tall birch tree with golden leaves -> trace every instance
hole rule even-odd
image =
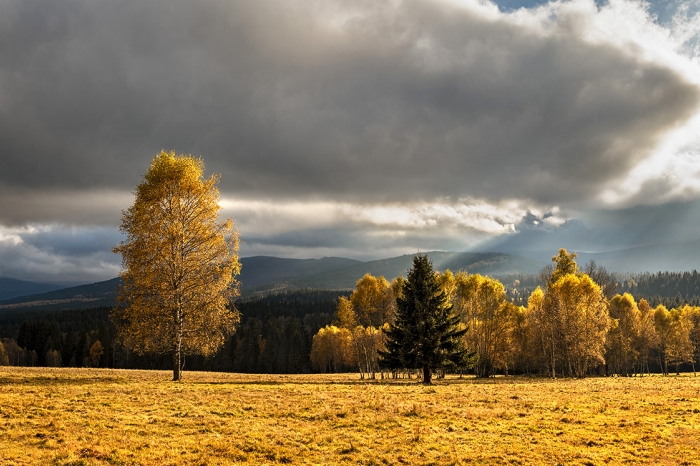
[[[219,174],[204,179],[204,163],[200,158],[161,151],[153,160],[141,184],[136,188],[134,204],[123,213],[120,229],[128,238],[112,250],[121,255],[124,269],[120,276],[123,282],[118,299],[127,305],[113,309],[112,319],[123,338],[132,342],[137,353],[173,354],[173,381],[181,380],[183,359],[186,354],[212,355],[234,331],[241,315],[232,307],[231,299],[238,294],[238,283],[234,277],[241,271],[238,256],[238,235],[232,219],[219,220],[218,189]]]

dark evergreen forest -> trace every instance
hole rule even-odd
[[[209,370],[260,373],[311,373],[310,353],[312,336],[321,328],[331,323],[339,296],[347,296],[349,292],[308,290],[273,295],[237,302],[236,307],[241,313],[241,321],[236,332],[214,357],[188,356],[185,360],[185,370]],[[0,336],[12,365],[86,367],[138,368],[147,369],[168,369],[172,363],[170,356],[136,355],[118,340],[115,328],[109,318],[111,308],[99,307],[94,309],[54,311],[36,311],[8,310],[0,313]]]

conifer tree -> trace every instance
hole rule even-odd
[[[397,298],[397,307],[394,321],[389,327],[387,334],[386,351],[379,351],[381,366],[394,370],[402,368],[423,370],[423,384],[431,384],[431,370],[442,368],[451,368],[464,367],[470,359],[462,341],[467,329],[460,327],[460,318],[454,313],[446,292],[442,290],[433,269],[432,264],[426,255],[416,255],[413,259],[413,267],[408,273],[407,279],[403,286],[402,296]]]

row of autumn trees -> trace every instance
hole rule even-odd
[[[388,322],[394,322],[397,295],[401,295],[405,281],[402,277],[391,282],[369,275],[362,278],[354,292],[346,298],[332,292],[310,292],[272,296],[236,304],[244,319],[216,356],[210,358],[188,357],[187,368],[195,370],[278,373],[321,371],[360,371],[370,378],[380,370],[377,349],[385,347]],[[482,314],[492,313],[495,318],[484,318],[472,312],[471,320],[485,322],[471,327],[464,340],[473,352],[490,356],[472,362],[472,370],[483,375],[496,372],[551,373],[545,362],[546,336],[533,331],[557,320],[536,317],[545,310],[545,290],[559,287],[542,286],[539,292],[530,292],[530,306],[516,306],[504,298],[501,283],[488,277],[446,272],[435,276],[442,289],[449,290],[449,299],[466,329],[465,310],[481,309]],[[54,365],[89,367],[166,368],[167,356],[138,356],[122,345],[108,319],[109,309],[94,309],[87,311],[69,311],[37,315],[35,321],[23,321],[20,315],[10,322],[6,316],[0,324],[1,335],[0,364],[25,365]],[[594,362],[592,372],[625,374],[676,369],[679,363],[698,361],[699,333],[698,308],[681,304],[669,310],[660,305],[653,307],[644,299],[637,301],[629,294],[615,295],[614,288],[608,288],[607,311],[611,319],[603,350],[604,365]],[[576,340],[562,338],[560,346],[550,345],[556,376],[571,372],[562,370],[566,346]],[[563,325],[550,325],[550,335],[573,333]],[[589,267],[583,269],[595,277],[594,283],[605,282],[605,275]],[[542,276],[543,283],[548,283],[553,275],[553,268]],[[575,321],[569,318],[565,321],[572,327]]]
[[[669,310],[662,305],[652,308],[644,298],[638,302],[628,293],[613,295],[615,289],[607,285],[608,273],[594,266],[581,271],[574,260],[576,256],[563,249],[553,259],[553,265],[542,272],[543,285],[532,292],[525,306],[517,306],[508,298],[504,286],[495,278],[461,272],[436,272],[436,279],[452,306],[452,310],[460,319],[464,345],[472,354],[457,371],[472,369],[477,376],[485,377],[498,373],[536,373],[552,376],[582,377],[591,374],[645,374],[653,365],[666,375],[672,367],[677,372],[680,364],[700,362],[700,308],[686,305]],[[391,330],[406,281],[400,277],[390,282],[383,278],[364,275],[349,298],[340,298],[333,324],[320,329],[313,338],[311,360],[316,370],[327,372],[356,370],[363,376],[375,377],[381,370],[381,355],[387,344],[387,335]]]

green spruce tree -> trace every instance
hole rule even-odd
[[[379,351],[381,367],[394,370],[402,368],[407,369],[423,369],[423,384],[431,384],[431,370],[442,368],[457,368],[464,367],[470,359],[462,339],[467,329],[460,328],[460,319],[453,311],[447,295],[439,286],[431,263],[426,255],[416,255],[413,260],[413,266],[402,289],[402,297],[397,298],[397,308],[394,322],[387,333],[386,351]]]

